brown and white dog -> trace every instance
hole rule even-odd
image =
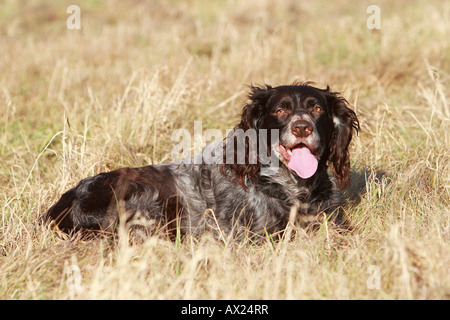
[[[123,168],[84,179],[79,184],[62,195],[59,201],[49,209],[43,218],[67,232],[79,230],[94,230],[114,232],[119,222],[129,224],[138,217],[149,222],[144,228],[150,233],[162,233],[172,237],[178,232],[198,235],[208,230],[216,234],[238,237],[246,232],[253,235],[263,235],[281,232],[286,228],[292,207],[296,208],[298,216],[306,218],[324,214],[343,227],[349,227],[340,210],[341,200],[339,189],[345,188],[349,183],[350,163],[349,146],[354,132],[359,130],[359,123],[355,112],[350,109],[345,99],[329,88],[319,89],[306,83],[274,87],[268,86],[250,86],[249,102],[244,106],[241,121],[222,143],[214,147],[223,155],[217,163],[195,163],[183,161],[139,168]],[[251,142],[245,133],[252,129],[258,136],[262,132],[276,132],[277,139],[267,138],[266,154],[280,161],[268,163],[260,162],[261,154],[252,157]],[[235,147],[243,132],[243,149]],[[332,176],[326,169],[331,166]],[[227,148],[232,150],[231,156]]]

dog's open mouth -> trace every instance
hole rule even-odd
[[[278,145],[278,151],[286,164],[292,170],[299,176],[304,179],[309,178],[314,175],[317,170],[318,166],[318,160],[316,156],[305,144],[301,143],[296,145],[291,148],[289,148],[281,144]]]

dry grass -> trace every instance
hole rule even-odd
[[[6,0],[0,8],[0,169],[0,299],[140,299],[448,299],[450,295],[450,199],[449,125],[450,5],[446,1],[381,2],[381,30],[368,30],[366,25],[368,2],[237,1],[164,1],[145,4],[138,1],[80,1],[82,30],[67,30],[66,25],[68,1],[24,1]],[[296,80],[312,80],[343,92],[356,110],[362,123],[362,132],[352,145],[354,176],[347,213],[359,228],[352,235],[337,235],[325,225],[313,236],[299,230],[292,241],[268,242],[257,246],[245,241],[231,244],[213,240],[208,235],[170,243],[156,237],[136,246],[103,238],[92,241],[65,240],[35,221],[66,190],[82,178],[109,169],[170,161],[172,130],[179,128],[193,129],[193,120],[202,120],[204,128],[230,129],[236,121],[245,97],[245,84],[256,83],[285,84]],[[380,289],[372,288],[373,269],[380,274]],[[81,273],[81,287],[72,286],[78,267]]]

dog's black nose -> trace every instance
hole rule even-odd
[[[293,134],[297,137],[307,138],[313,131],[313,127],[311,123],[305,120],[298,120],[294,122],[291,129]]]

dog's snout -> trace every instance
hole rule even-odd
[[[294,122],[291,129],[293,134],[297,137],[307,138],[313,131],[313,127],[311,123],[305,120],[298,120]]]

